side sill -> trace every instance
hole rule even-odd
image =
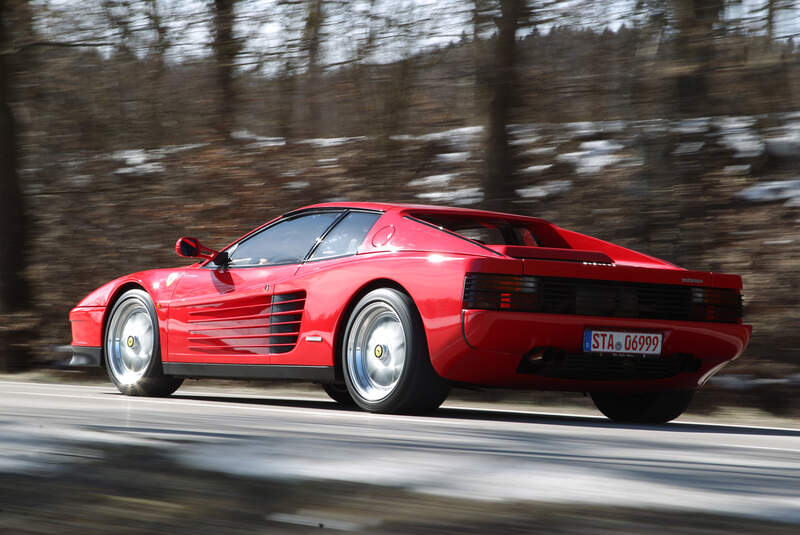
[[[259,365],[188,363],[162,362],[163,372],[167,375],[188,378],[203,378],[250,379],[286,379],[325,382],[336,382],[335,367],[331,366]]]

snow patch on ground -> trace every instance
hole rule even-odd
[[[673,132],[681,134],[698,134],[708,132],[710,128],[711,119],[707,117],[701,117],[699,118],[694,118],[677,121],[670,129]]]
[[[397,141],[439,141],[446,142],[454,146],[465,146],[475,141],[483,132],[483,126],[469,126],[432,133],[418,136],[408,135],[401,135],[391,136],[390,139]]]
[[[195,144],[175,145],[168,145],[156,150],[156,151],[166,155],[204,147],[208,145],[208,143],[193,143]]]
[[[582,142],[580,146],[581,150],[577,151],[560,154],[556,156],[557,160],[571,164],[575,166],[577,174],[596,174],[601,172],[606,168],[620,163],[624,158],[616,155],[614,153],[624,148],[624,145],[612,140],[595,140]]]
[[[544,164],[542,165],[535,165],[527,167],[521,170],[521,173],[532,174],[538,174],[543,172],[551,168],[552,168],[553,164]]]
[[[716,125],[722,133],[735,131],[736,132],[750,129],[755,126],[757,119],[752,116],[723,116],[715,118]]]
[[[793,180],[771,181],[759,183],[738,192],[736,196],[746,201],[755,202],[771,202],[785,200],[785,206],[800,206],[800,179]]]
[[[548,146],[544,147],[536,147],[526,150],[521,153],[522,155],[541,156],[547,156],[555,154],[556,150],[556,146]]]
[[[578,174],[594,174],[602,172],[605,168],[613,165],[619,162],[622,158],[612,154],[603,152],[585,151],[578,151],[558,155],[555,159],[574,165]]]
[[[453,163],[458,162],[465,162],[469,159],[471,152],[453,152],[451,153],[445,153],[436,155],[435,160],[443,162]]]
[[[294,190],[304,189],[310,186],[310,182],[303,180],[296,181],[292,181],[288,182],[283,187],[287,189]]]
[[[699,141],[695,142],[687,142],[679,143],[672,153],[674,155],[679,156],[699,153],[705,145],[705,142]]]
[[[526,199],[541,199],[560,194],[572,188],[573,184],[571,180],[558,180],[539,185],[536,185],[519,189],[516,190],[517,194]]]
[[[428,201],[448,203],[452,203],[458,205],[469,205],[478,203],[482,201],[484,197],[483,191],[475,186],[470,188],[463,188],[458,190],[422,193],[416,195],[417,198],[424,199]]]
[[[263,148],[277,146],[282,146],[286,144],[285,138],[279,137],[270,137],[260,136],[246,130],[241,130],[231,133],[231,137],[243,141],[252,141],[252,143],[248,144],[246,148]]]
[[[157,162],[149,162],[138,165],[121,168],[114,171],[115,174],[122,175],[142,175],[158,173],[165,171],[163,165]]]
[[[765,147],[765,141],[759,136],[750,132],[742,132],[723,135],[720,140],[721,144],[727,147],[735,152],[734,158],[755,158],[760,156],[764,153]]]
[[[723,170],[724,173],[728,175],[746,175],[750,174],[752,166],[748,164],[743,165],[736,165],[726,166]]]
[[[765,138],[766,150],[770,155],[783,158],[800,158],[800,112],[797,112],[798,118],[788,122],[781,127],[772,129],[771,132],[778,135]]]
[[[531,145],[536,143],[540,138],[540,136],[534,135],[533,136],[523,137],[510,140],[510,145],[516,146],[523,145]]]
[[[109,155],[111,159],[122,161],[126,166],[113,171],[118,175],[144,175],[164,172],[164,166],[156,160],[162,159],[168,155],[205,146],[208,143],[198,143],[200,144],[170,145],[153,150],[138,149],[120,150]]]
[[[409,182],[408,186],[414,187],[419,186],[443,186],[448,184],[459,175],[452,173],[445,174],[433,175],[421,178],[415,179]]]
[[[356,136],[352,137],[328,138],[317,138],[300,140],[298,143],[309,144],[319,148],[323,148],[334,147],[349,143],[366,140],[366,136]]]
[[[601,126],[597,123],[591,122],[572,122],[565,125],[571,133],[573,137],[582,138],[594,136],[602,132]]]
[[[163,156],[157,152],[153,152],[151,153],[143,149],[133,149],[129,150],[125,150],[117,151],[111,154],[112,159],[123,161],[127,166],[136,166],[144,164],[153,159],[159,159]]]
[[[612,152],[616,152],[623,149],[623,145],[612,140],[594,140],[581,143],[580,148],[584,151],[607,153]]]

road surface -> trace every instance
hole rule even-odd
[[[680,422],[658,426],[614,424],[600,417],[484,409],[447,405],[434,415],[423,417],[379,415],[343,409],[324,399],[283,398],[205,388],[202,382],[185,385],[169,399],[135,398],[120,396],[113,387],[0,381],[0,478],[53,476],[80,465],[91,466],[110,447],[127,446],[157,451],[178,466],[234,477],[297,482],[333,482],[399,489],[435,499],[454,497],[481,502],[546,503],[601,507],[621,507],[717,514],[745,519],[800,524],[800,430]],[[288,515],[284,520],[302,525],[305,517]]]

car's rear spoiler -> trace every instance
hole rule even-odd
[[[611,257],[601,252],[581,250],[543,247],[500,245],[488,246],[494,250],[504,255],[515,258],[539,260],[546,260],[587,263],[613,265],[614,261]]]

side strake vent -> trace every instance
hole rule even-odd
[[[259,355],[285,353],[292,350],[297,343],[305,302],[306,295],[304,291],[266,296],[256,300],[252,298],[234,301],[223,305],[215,304],[201,306],[190,312],[188,345],[190,351],[211,355]]]
[[[304,291],[273,295],[271,306],[271,317],[269,325],[270,341],[270,353],[286,353],[294,348],[298,339],[306,295]]]
[[[739,323],[742,318],[742,302],[740,293],[735,289],[691,287],[687,286],[551,277],[541,277],[470,273],[465,280],[463,307],[469,309],[500,310],[611,317],[728,323]]]

